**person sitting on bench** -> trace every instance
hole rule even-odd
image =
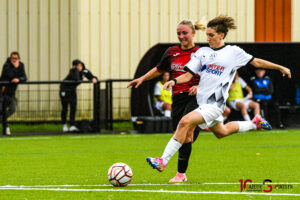
[[[172,100],[171,91],[165,90],[163,88],[164,83],[166,83],[170,78],[170,73],[168,72],[164,72],[161,77],[161,80],[157,82],[154,88],[154,104],[155,108],[159,110],[163,115],[167,117],[171,117],[171,108]]]

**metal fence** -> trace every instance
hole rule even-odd
[[[89,81],[26,81],[18,84],[18,88],[16,92],[17,104],[16,112],[12,116],[7,119],[5,105],[7,101],[4,94],[0,97],[2,100],[2,113],[1,111],[3,135],[6,133],[6,128],[8,123],[43,123],[47,122],[51,123],[56,122],[60,122],[61,118],[61,105],[59,93],[59,87],[61,83],[75,84],[82,83],[78,88],[77,93],[77,106],[76,119],[80,120],[84,119],[92,121],[92,127],[94,132],[100,132],[100,82],[93,84]],[[0,82],[1,87],[12,84],[8,82]]]
[[[5,110],[3,107],[5,103],[5,99],[3,95],[0,98],[4,100],[2,103],[2,114],[1,112],[3,135],[5,133],[8,123],[25,123],[29,124],[48,123],[60,123],[61,117],[61,103],[59,93],[59,87],[61,83],[75,84],[82,83],[77,89],[77,104],[76,121],[85,120],[89,120],[92,124],[93,132],[100,132],[101,128],[104,129],[113,130],[113,121],[129,121],[131,117],[130,98],[131,90],[126,87],[130,79],[110,79],[108,80],[98,81],[95,85],[90,81],[29,81],[18,84],[18,88],[16,92],[16,97],[18,100],[16,111],[12,116],[7,119]],[[0,82],[0,85],[4,86],[10,84],[9,82]]]
[[[106,121],[105,126],[106,129],[113,130],[113,122],[116,121],[125,120],[129,121],[131,118],[131,111],[130,104],[131,90],[126,87],[128,83],[132,79],[109,79],[105,81],[105,117]]]

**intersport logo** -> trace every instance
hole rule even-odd
[[[204,64],[206,65],[201,65],[201,72],[203,72],[205,70],[206,73],[209,73],[219,76],[223,73],[225,68],[223,66],[210,64],[208,65]]]

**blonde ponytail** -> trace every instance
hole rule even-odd
[[[201,18],[194,23],[195,29],[196,30],[205,30],[207,25],[206,17],[205,16]]]
[[[206,24],[206,17],[203,17],[201,18],[194,23],[196,24],[191,23],[193,22],[189,20],[183,20],[177,25],[189,25],[190,27],[193,31],[200,30],[205,30],[207,22]]]

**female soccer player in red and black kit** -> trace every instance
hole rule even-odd
[[[170,71],[172,78],[175,78],[185,73],[186,73],[183,68],[190,61],[191,55],[197,51],[199,47],[195,45],[193,39],[197,30],[203,29],[206,27],[200,22],[196,22],[195,25],[189,20],[182,20],[177,27],[177,34],[180,45],[173,46],[167,49],[162,58],[159,64],[147,73],[141,77],[133,80],[129,83],[127,87],[134,85],[136,89],[143,81],[150,80],[157,77],[166,71]],[[173,99],[171,116],[172,118],[173,128],[174,132],[180,120],[183,116],[197,108],[198,106],[195,95],[196,95],[198,85],[199,81],[199,75],[195,75],[192,80],[186,83],[175,85],[172,89],[172,99]],[[188,180],[185,174],[188,166],[188,163],[192,148],[192,142],[195,141],[198,136],[200,129],[198,126],[194,131],[193,138],[188,138],[182,146],[179,151],[178,164],[178,171],[175,177],[170,180],[170,182],[184,182]]]

